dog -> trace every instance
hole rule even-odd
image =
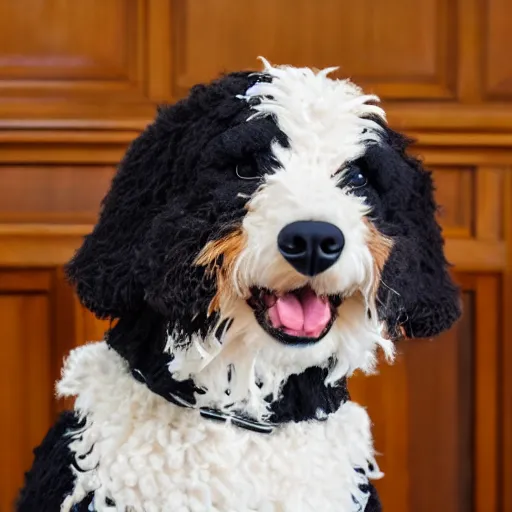
[[[82,304],[100,318],[114,321],[104,341],[75,348],[66,360],[57,390],[60,396],[75,398],[74,410],[63,413],[37,449],[16,506],[21,511],[269,512],[307,511],[376,512],[382,507],[371,480],[381,476],[374,454],[370,420],[365,409],[350,400],[346,379],[357,369],[371,373],[379,350],[392,361],[396,339],[434,336],[449,328],[460,316],[459,290],[451,280],[436,212],[431,174],[407,151],[410,141],[389,127],[377,96],[369,95],[348,80],[330,79],[333,68],[322,70],[273,65],[264,59],[261,72],[230,72],[209,84],[194,86],[186,99],[159,109],[155,120],[129,147],[102,205],[99,221],[66,268]]]

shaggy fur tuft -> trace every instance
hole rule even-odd
[[[231,280],[237,261],[245,246],[245,233],[239,229],[225,236],[225,237],[208,243],[201,252],[195,262],[199,266],[207,267],[209,276],[215,276],[217,292],[209,306],[208,311],[208,315],[220,311],[222,302],[230,302],[237,294],[241,294],[241,286],[231,282]],[[247,297],[248,290],[244,293]]]

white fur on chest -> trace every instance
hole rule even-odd
[[[269,435],[256,433],[201,418],[198,411],[179,408],[166,401],[132,378],[123,360],[103,342],[75,349],[67,361],[58,390],[63,396],[77,396],[75,410],[87,419],[87,428],[69,446],[78,455],[90,454],[76,461],[85,472],[76,471],[75,490],[65,501],[61,510],[67,511],[90,491],[95,491],[95,511],[113,510],[104,504],[107,497],[115,501],[115,510],[141,512],[171,511],[176,512],[246,512],[357,511],[353,498],[364,500],[358,485],[367,481],[354,467],[368,468],[368,462],[374,463],[369,419],[364,409],[352,402],[347,402],[326,421],[291,423],[279,427]],[[373,478],[380,476],[376,469],[368,475]]]

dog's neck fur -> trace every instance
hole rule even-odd
[[[85,420],[68,431],[63,449],[71,452],[73,482],[60,509],[64,512],[70,512],[87,497],[92,498],[94,510],[197,510],[279,510],[285,512],[301,510],[330,510],[363,511],[370,497],[369,479],[382,477],[375,460],[368,415],[364,409],[351,401],[345,403],[325,421],[290,422],[276,426],[269,435],[241,428],[234,422],[221,424],[202,418],[201,411],[176,407],[134,379],[125,360],[104,343],[93,343],[73,350],[66,361],[57,391],[60,397],[73,397],[76,417]]]
[[[192,378],[179,380],[174,378],[168,366],[173,362],[174,354],[165,351],[168,336],[166,320],[149,309],[141,315],[127,319],[121,319],[107,335],[107,343],[126,360],[135,379],[146,384],[150,390],[176,405],[200,408],[206,404],[211,408],[219,404],[229,401],[229,391],[222,389],[204,389]],[[303,371],[289,375],[283,384],[277,396],[270,395],[263,397],[261,407],[269,411],[264,420],[273,424],[314,420],[324,420],[328,415],[337,411],[341,405],[349,399],[346,377],[332,384],[326,384],[328,367],[312,366]],[[237,415],[258,420],[263,419],[252,413],[254,409],[234,400],[230,410]]]

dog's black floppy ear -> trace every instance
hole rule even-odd
[[[176,286],[178,281],[169,284],[166,280],[170,274],[176,275],[176,268],[181,264],[180,271],[190,267],[193,274],[200,271],[195,267],[184,265],[182,260],[188,258],[193,260],[199,251],[186,253],[190,246],[174,247],[176,241],[193,240],[193,245],[200,243],[187,220],[191,217],[190,209],[197,212],[195,228],[199,229],[210,222],[199,207],[211,190],[198,190],[197,181],[203,159],[213,158],[206,148],[233,124],[245,123],[248,113],[247,104],[236,97],[258,79],[250,71],[227,74],[209,84],[193,87],[187,97],[170,106],[161,107],[154,122],[132,143],[119,167],[110,189],[103,202],[99,220],[92,233],[88,236],[67,267],[68,278],[75,287],[82,303],[100,318],[118,318],[142,309],[147,301],[154,307],[162,304],[163,297],[156,297],[156,288],[161,291],[163,279],[165,286]],[[182,251],[167,267],[153,268],[164,259],[163,253],[169,246]],[[219,180],[219,173],[208,173],[214,183]],[[181,293],[190,295],[190,290],[184,289]],[[186,315],[181,310],[179,318]]]
[[[383,213],[382,230],[393,238],[394,246],[382,272],[382,279],[378,294],[379,316],[386,322],[389,335],[394,338],[405,336],[409,338],[432,337],[448,329],[460,317],[461,309],[458,288],[451,279],[444,253],[444,243],[440,227],[436,220],[437,206],[434,199],[434,190],[431,173],[423,168],[420,161],[408,155],[405,150],[411,141],[386,127],[386,148],[376,146],[369,151],[367,157],[368,165],[379,169]]]
[[[137,256],[155,213],[166,200],[166,191],[170,184],[171,176],[172,149],[175,145],[175,139],[179,137],[180,125],[177,121],[182,106],[178,104],[172,107],[161,109],[156,121],[151,125],[132,143],[120,165],[109,191],[103,201],[99,220],[92,233],[86,237],[82,245],[66,268],[69,280],[74,286],[83,305],[101,318],[118,317],[141,306],[143,299],[143,290],[137,275]]]

